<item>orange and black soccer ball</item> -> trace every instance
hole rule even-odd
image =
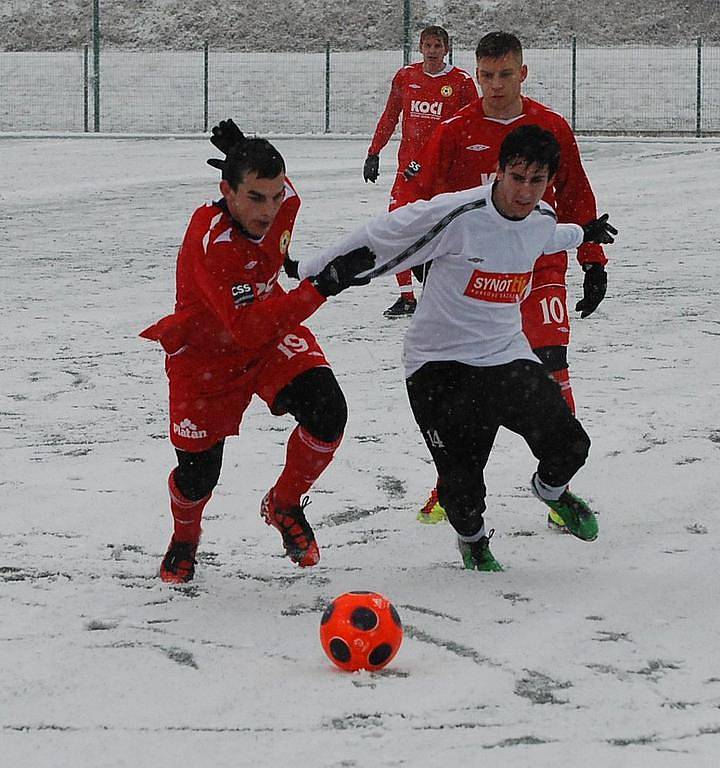
[[[329,659],[341,669],[346,671],[369,670],[379,670],[388,664],[398,652],[403,636],[402,624],[397,611],[389,600],[380,594],[366,591],[354,591],[340,595],[330,603],[322,615],[320,627],[320,637],[322,646]]]

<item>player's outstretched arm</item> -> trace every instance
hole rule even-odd
[[[316,275],[310,278],[310,281],[321,295],[326,297],[333,296],[352,286],[369,284],[371,277],[368,273],[374,266],[375,262],[375,254],[368,248],[364,246],[338,256],[330,262]]]

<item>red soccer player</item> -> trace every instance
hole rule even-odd
[[[439,125],[412,166],[416,173],[396,190],[398,204],[429,198],[440,193],[465,189],[494,180],[501,143],[510,131],[524,124],[536,124],[554,134],[561,146],[560,165],[553,184],[547,188],[543,199],[556,208],[559,222],[580,223],[596,218],[596,201],[582,164],[573,131],[563,117],[544,105],[522,95],[521,88],[527,76],[527,66],[523,63],[521,42],[513,34],[495,31],[483,37],[476,48],[477,76],[483,98]],[[521,306],[524,331],[534,352],[558,384],[571,411],[575,409],[568,371],[567,354],[570,333],[566,297],[567,252],[543,255],[536,263],[532,279],[532,290]],[[578,260],[584,271],[584,295],[576,307],[584,319],[594,311],[605,296],[607,281],[605,266],[607,260],[600,245],[586,242],[577,250]],[[434,489],[418,518],[431,523],[443,517]],[[551,521],[562,527],[562,520],[551,513]]]
[[[448,32],[440,26],[430,26],[421,31],[419,46],[423,61],[402,68],[395,74],[386,106],[378,122],[364,165],[363,174],[365,181],[375,182],[379,174],[379,154],[391,138],[402,112],[401,140],[398,152],[398,169],[391,195],[390,210],[402,204],[396,200],[396,191],[404,181],[403,172],[418,155],[438,124],[478,98],[477,90],[471,76],[463,70],[445,63],[445,58],[449,50]],[[412,273],[408,270],[395,275],[402,294],[397,301],[384,312],[385,317],[393,318],[412,314],[417,306],[412,286]]]
[[[268,141],[258,138],[246,139],[231,119],[213,128],[212,143],[227,155],[225,159],[207,161],[222,170],[221,199],[198,208],[192,216],[178,255],[175,311],[140,334],[146,338],[159,341],[167,354],[165,367],[169,382],[170,437],[179,461],[168,480],[174,531],[160,570],[162,581],[182,584],[193,579],[203,511],[220,476],[225,437],[238,433],[243,414],[255,394],[265,401],[273,415],[291,413],[298,423],[288,441],[284,469],[261,503],[261,516],[280,531],[287,556],[301,567],[316,565],[320,556],[314,533],[303,512],[309,500],[300,500],[331,461],[342,437],[347,417],[346,401],[318,343],[302,322],[330,297],[352,285],[369,281],[354,277],[373,263],[370,255],[361,249],[346,255],[287,293],[278,283],[280,268],[297,277],[296,263],[289,259],[288,248],[300,200],[285,173],[284,159]]]

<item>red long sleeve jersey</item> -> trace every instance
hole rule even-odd
[[[262,357],[264,349],[309,317],[325,300],[307,279],[287,293],[277,282],[288,248],[300,199],[288,180],[285,199],[269,231],[258,241],[249,239],[232,219],[222,201],[205,205],[197,209],[192,216],[179,252],[176,273],[176,311],[140,333],[143,337],[159,341],[170,356],[180,351],[206,359],[221,356],[232,356],[233,369],[246,367]]]
[[[448,64],[440,73],[433,75],[424,72],[420,62],[403,67],[395,74],[386,106],[378,122],[368,153],[377,155],[385,147],[393,133],[399,117],[402,112],[401,140],[398,152],[398,168],[401,172],[410,161],[416,157],[439,123],[454,114],[463,107],[477,100],[478,96],[476,87],[472,78],[467,72]]]
[[[549,187],[543,199],[556,209],[559,222],[583,224],[597,217],[596,200],[582,164],[574,134],[564,118],[539,102],[523,97],[523,109],[521,115],[508,121],[487,117],[483,110],[482,99],[464,108],[456,115],[440,124],[421,152],[412,159],[419,162],[421,169],[415,177],[396,187],[395,196],[399,206],[420,199],[427,199],[444,192],[457,191],[488,183],[494,179],[501,143],[510,131],[523,124],[536,124],[554,134],[561,146],[560,164],[553,186]],[[584,244],[578,250],[578,262],[583,263],[607,263],[602,247],[595,244]],[[543,257],[543,266],[549,266],[547,257]]]

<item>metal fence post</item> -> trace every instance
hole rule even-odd
[[[697,37],[697,56],[696,79],[696,130],[695,134],[698,138],[702,136],[702,50],[702,37]]]
[[[403,64],[408,66],[410,59],[410,19],[411,15],[410,0],[404,0],[403,7]]]
[[[203,55],[203,131],[207,134],[209,123],[209,44],[207,40],[204,42]]]
[[[100,132],[100,19],[99,0],[93,0],[93,84],[94,106],[94,132]]]
[[[83,112],[84,116],[83,123],[85,133],[89,132],[89,47],[85,43],[83,51]]]
[[[573,35],[571,47],[571,127],[574,133],[576,130],[577,106],[577,47],[576,45],[577,41],[575,36]]]
[[[325,133],[330,133],[330,43],[326,41],[325,52]]]

